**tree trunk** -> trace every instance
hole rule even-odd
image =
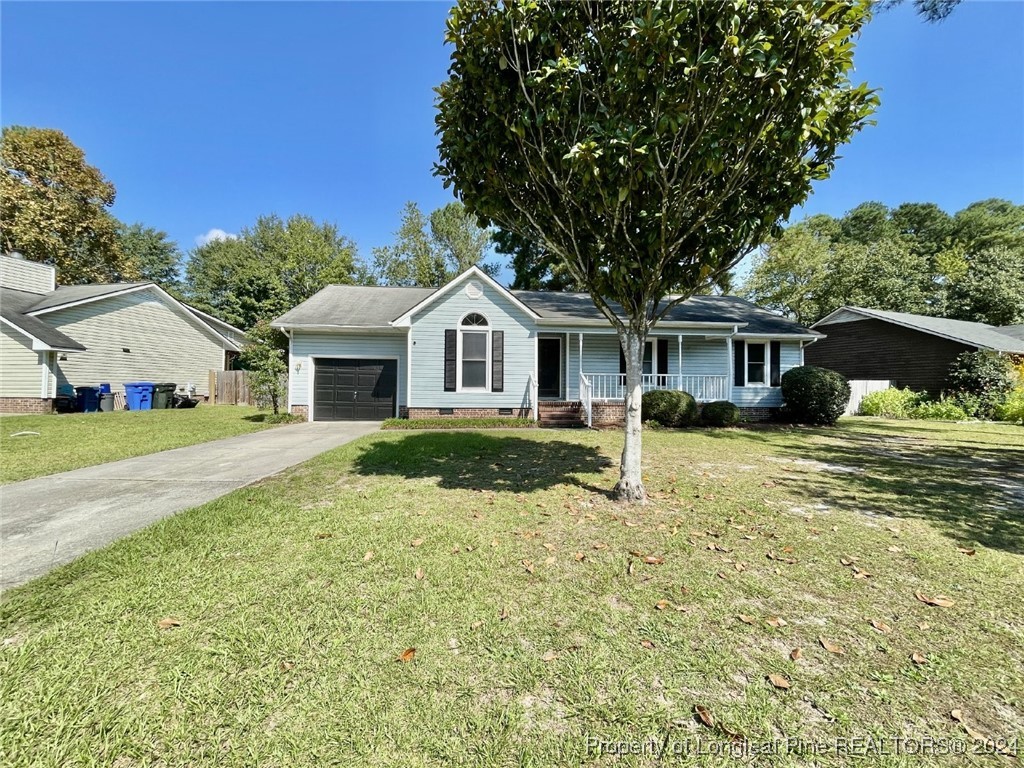
[[[619,500],[633,502],[644,502],[647,497],[642,480],[641,458],[642,454],[642,417],[641,412],[643,361],[645,335],[631,328],[619,333],[626,365],[625,428],[624,444],[620,464],[620,477],[614,491]]]

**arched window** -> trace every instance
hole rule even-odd
[[[466,315],[462,320],[460,326],[461,366],[461,389],[474,389],[485,390],[489,387],[488,380],[490,348],[489,338],[490,334],[488,319],[479,313],[473,312]]]

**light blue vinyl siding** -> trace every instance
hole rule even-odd
[[[290,401],[292,405],[310,405],[311,378],[313,374],[314,358],[398,358],[398,405],[405,406],[407,385],[407,338],[404,330],[392,334],[348,333],[335,332],[323,333],[294,331],[291,346],[291,361],[289,373]],[[297,372],[296,365],[301,365]]]
[[[743,387],[733,387],[732,402],[741,407],[780,407],[782,402],[781,388],[761,385]],[[783,374],[792,368],[797,367],[801,364],[801,355],[800,342],[788,341],[781,341],[781,359],[780,370]],[[730,364],[730,381],[732,376],[732,368]],[[758,339],[758,343],[762,340]]]
[[[523,408],[529,403],[529,376],[534,372],[536,336],[533,320],[504,294],[481,280],[475,281],[484,294],[475,300],[466,295],[465,287],[468,281],[464,280],[451,288],[449,292],[414,315],[412,319],[412,358],[413,378],[409,406],[425,408]],[[457,329],[463,317],[472,311],[487,317],[489,330],[504,331],[504,392],[479,391],[444,392],[444,338],[446,329]]]

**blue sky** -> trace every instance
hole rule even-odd
[[[426,212],[453,199],[430,172],[436,156],[432,88],[445,78],[448,53],[442,43],[447,4],[383,2],[255,3],[3,3],[0,7],[0,121],[62,129],[118,187],[115,216],[165,230],[186,252],[211,229],[234,233],[262,214],[305,214],[336,223],[368,258],[372,247],[389,243],[404,201],[415,200]],[[818,186],[805,211],[841,214],[861,201],[931,201],[952,212],[978,199],[1001,196],[1024,204],[1024,2],[964,2],[944,24],[925,24],[907,7],[879,14],[862,35],[856,56],[859,78],[883,90],[877,121],[845,148],[834,177]]]

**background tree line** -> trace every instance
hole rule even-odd
[[[741,289],[749,300],[793,317],[805,324],[813,323],[844,304],[1004,325],[1024,322],[1024,207],[999,198],[976,202],[951,216],[933,203],[905,203],[891,209],[879,202],[865,202],[838,219],[824,214],[814,215],[790,227],[762,247]]]
[[[185,254],[165,232],[141,223],[126,224],[117,220],[110,211],[116,196],[115,185],[85,159],[85,153],[59,130],[13,126],[4,128],[0,140],[0,201],[0,249],[55,266],[61,285],[131,281],[155,282],[173,295],[238,327],[249,329],[290,309],[330,283],[440,286],[475,263],[495,275],[499,265],[484,262],[491,248],[491,231],[481,228],[458,201],[424,215],[413,201],[406,204],[392,245],[373,249],[371,260],[360,259],[356,244],[331,223],[298,214],[286,219],[273,215],[261,216],[235,236],[210,241]]]

